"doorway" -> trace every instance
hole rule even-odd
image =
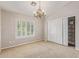
[[[75,16],[71,16],[73,17],[68,17],[68,46],[72,46],[75,47]]]

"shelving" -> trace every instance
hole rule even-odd
[[[71,17],[68,17],[68,45],[71,46],[75,46],[75,16]]]

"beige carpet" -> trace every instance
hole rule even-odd
[[[18,57],[18,58],[22,57],[29,58],[52,58],[65,57],[72,57],[70,58],[75,57],[79,57],[79,51],[78,51],[71,47],[67,47],[53,43],[49,42],[45,42],[41,41],[43,42],[38,42],[26,45],[24,45],[13,48],[3,50],[0,56],[1,57],[5,57],[3,58],[8,57],[12,57],[10,58],[14,57],[12,58]]]

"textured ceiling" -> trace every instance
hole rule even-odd
[[[1,1],[0,3],[0,7],[7,10],[14,11],[16,12],[23,13],[29,16],[33,16],[33,12],[36,11],[37,7],[38,9],[38,4],[35,6],[31,6],[30,3],[31,5],[31,1],[3,1],[5,2]],[[71,8],[75,7],[74,8],[79,10],[78,5],[79,7],[79,2],[63,1],[41,1],[41,5],[42,9],[44,9],[46,12],[47,16],[49,16],[54,13],[60,9],[66,7]],[[36,1],[37,3],[39,2],[37,1]]]

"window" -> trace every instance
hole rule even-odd
[[[30,37],[34,35],[34,23],[29,21],[24,21],[21,20],[17,21],[17,23],[16,32],[17,30],[16,34],[17,32],[17,37],[19,38]]]

